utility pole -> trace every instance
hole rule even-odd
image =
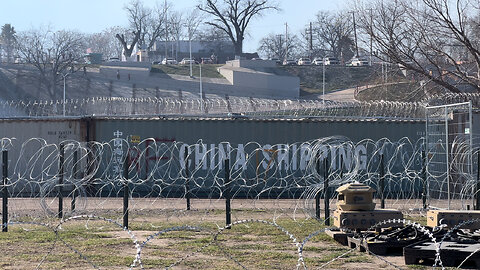
[[[323,57],[322,60],[322,78],[323,76],[322,85],[322,102],[324,108],[325,106],[325,97],[324,99],[325,91],[325,57]]]
[[[165,39],[165,58],[168,58],[168,29],[167,12],[167,0],[165,0],[164,3],[164,7],[165,29],[166,36]]]
[[[373,9],[369,9],[370,13],[370,60],[369,65],[372,66],[373,50],[373,41],[372,37],[373,33]]]
[[[355,13],[356,12],[352,11],[353,19],[354,34],[355,40],[356,56],[357,57],[359,57],[358,46],[357,39],[356,26],[355,17]]]
[[[288,25],[289,24],[285,23],[285,38],[286,36],[285,43],[286,41],[285,48],[286,46],[285,50],[286,48],[285,56],[285,60],[289,59],[288,58]]]
[[[310,58],[312,58],[313,54],[313,31],[312,22],[310,22],[310,34],[309,32],[310,36]]]

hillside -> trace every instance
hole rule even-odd
[[[69,76],[67,80],[66,91],[67,98],[81,98],[99,96],[144,97],[182,97],[198,95],[198,82],[199,72],[198,65],[194,65],[193,73],[195,78],[189,78],[189,65],[170,66],[154,65],[150,74],[138,77],[133,74],[131,82],[125,75],[118,81],[114,74],[100,74],[97,67],[90,67],[87,77],[80,73]],[[417,101],[425,97],[424,91],[415,83],[408,83],[398,70],[388,73],[388,85],[383,85],[382,71],[381,66],[365,67],[338,67],[327,66],[325,70],[325,89],[327,93],[335,90],[352,89],[359,87],[360,92],[355,97],[361,101],[374,100]],[[52,99],[37,78],[35,69],[27,65],[0,66],[0,99],[7,100],[19,100]],[[279,66],[276,72],[300,77],[301,95],[307,98],[319,98],[307,95],[322,93],[323,77],[323,66]],[[204,89],[207,94],[224,96],[226,92],[230,95],[246,95],[240,91],[228,90],[230,86],[217,70],[220,65],[202,65],[202,77],[204,77]],[[56,98],[60,99],[63,85],[59,84],[57,88],[58,94]],[[430,93],[435,88],[432,84],[428,89]],[[178,77],[170,75],[183,75]]]
[[[404,82],[390,83],[383,85],[379,85],[373,86],[361,91],[356,95],[356,99],[360,101],[384,100],[391,101],[416,102],[428,98],[427,93],[431,96],[431,95],[440,94],[441,92],[435,84],[431,83],[424,86],[421,86],[419,82]]]
[[[382,83],[382,69],[380,65],[376,65],[371,67],[357,67],[335,66],[325,66],[325,91],[327,92],[352,88],[368,85],[374,85]],[[286,67],[280,67],[291,74],[300,77],[302,94],[305,95],[313,94],[322,92],[323,82],[323,66],[288,66]],[[389,78],[391,81],[404,80],[404,78],[398,70],[393,70],[388,73]]]
[[[177,75],[190,76],[190,69],[189,65],[153,65],[151,69],[151,73],[166,74],[173,74]],[[217,71],[218,67],[223,65],[208,64],[206,65],[202,65],[202,77],[211,78],[223,78],[223,76]],[[200,70],[199,65],[195,64],[197,65],[192,65],[192,73],[194,77],[200,77]]]

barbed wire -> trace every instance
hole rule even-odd
[[[122,204],[116,199],[124,197],[125,186],[129,188],[130,210],[145,213],[155,211],[156,215],[179,218],[192,213],[177,205],[178,199],[205,199],[209,201],[203,213],[205,220],[218,201],[228,197],[235,201],[246,200],[247,207],[254,209],[262,208],[265,200],[270,200],[275,209],[272,223],[262,218],[248,217],[249,212],[234,214],[232,225],[256,222],[276,227],[287,235],[296,246],[299,255],[297,267],[306,268],[303,251],[304,244],[323,231],[312,228],[313,232],[301,241],[301,237],[289,231],[275,221],[280,215],[292,218],[296,224],[299,219],[316,219],[315,199],[319,194],[322,199],[330,191],[332,204],[336,202],[336,187],[357,181],[380,190],[379,179],[385,179],[384,197],[389,207],[411,212],[415,209],[423,209],[422,198],[425,182],[423,152],[425,148],[423,139],[412,141],[406,138],[395,141],[385,139],[354,142],[344,137],[335,136],[304,142],[270,145],[253,142],[234,145],[227,143],[212,145],[199,141],[194,144],[173,141],[169,142],[159,142],[152,138],[133,143],[130,139],[116,138],[108,142],[82,142],[67,140],[59,144],[52,144],[41,138],[33,138],[24,142],[9,138],[2,139],[0,144],[9,154],[9,172],[6,182],[10,197],[19,199],[10,212],[10,224],[17,224],[27,217],[35,223],[42,224],[58,214],[56,208],[60,191],[65,198],[75,199],[75,209],[65,209],[64,218],[57,226],[49,225],[55,233],[67,222],[86,220],[97,220],[106,222],[122,229],[120,224]],[[458,139],[452,152],[451,168],[455,169],[456,173],[451,180],[458,184],[459,189],[452,189],[452,198],[455,207],[461,208],[470,203],[475,195],[472,191],[476,183],[471,171],[464,166],[468,157],[478,151],[470,152],[464,140]],[[200,231],[215,236],[216,229],[205,230],[198,226],[185,224],[157,230],[142,242],[131,231],[125,230],[132,240],[136,251],[131,267],[143,267],[141,256],[143,247],[152,239],[171,231],[185,230]],[[442,207],[441,201],[445,200],[444,187],[447,181],[445,174],[428,174],[430,196],[428,200],[431,207]],[[216,241],[214,236],[210,242],[206,243],[181,259],[175,260],[174,266],[203,250]],[[91,265],[97,267],[86,255],[66,242],[60,236],[59,240]],[[240,267],[246,267],[228,252],[224,255],[237,262]],[[225,169],[225,159],[230,161],[228,178]],[[219,233],[232,226],[217,226]],[[325,180],[329,182],[329,191],[324,189]],[[119,219],[102,217],[113,215]],[[202,216],[200,208],[197,213]]]
[[[352,117],[356,118],[369,117],[404,118],[423,118],[425,114],[424,104],[418,103],[380,101],[364,102],[342,102],[315,100],[280,100],[238,97],[218,98],[192,99],[164,98],[132,98],[110,97],[95,97],[83,99],[65,99],[65,115],[70,117],[91,116],[138,116],[171,115],[214,116],[230,114],[236,116],[261,117]],[[63,100],[38,101],[6,101],[0,102],[0,117],[5,118],[40,117],[63,117]]]

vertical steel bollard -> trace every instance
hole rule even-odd
[[[231,224],[231,195],[230,176],[230,170],[229,159],[225,159],[225,186],[224,196],[226,200],[225,199],[226,207],[226,224],[227,226]],[[230,230],[231,227],[226,228]]]
[[[74,153],[73,160],[73,178],[74,180],[77,179],[78,174],[78,165],[77,167],[78,159],[78,151],[77,149]],[[77,190],[75,185],[73,185],[72,197],[71,204],[71,210],[72,212],[75,210],[76,204],[76,194]]]
[[[343,179],[343,162],[344,164],[343,160],[343,156],[340,156],[340,164],[339,166],[340,170],[339,168],[340,172],[339,173],[340,179]]]
[[[8,176],[8,151],[4,150],[2,153],[3,161],[3,171],[2,200],[2,232],[7,232],[8,230],[8,190],[7,186]]]
[[[63,192],[64,176],[65,150],[63,142],[62,144],[61,142],[59,152],[60,150],[59,163],[59,171],[58,192],[58,218],[62,219],[63,217]]]
[[[320,219],[320,210],[321,212],[320,205],[320,201],[321,193],[319,192],[318,191],[315,195],[315,217],[318,219]],[[316,162],[316,168],[317,174],[320,174],[320,155],[318,155]]]
[[[326,157],[324,161],[324,186],[325,196],[324,200],[325,216],[325,225],[330,226],[330,217],[329,202],[330,198],[329,189],[329,182],[328,177],[329,179],[329,174],[328,157]]]
[[[127,150],[127,155],[125,159],[123,173],[125,184],[124,182],[123,191],[123,227],[127,229],[128,229],[128,219],[129,209],[128,211],[129,205],[129,187],[128,183],[129,171],[129,159],[128,152]]]
[[[426,170],[426,158],[425,151],[422,151],[422,203],[423,209],[427,209],[427,187]],[[477,182],[478,184],[478,181]]]
[[[384,180],[385,180],[384,163],[384,156],[382,153],[380,156],[380,174],[379,185],[379,189],[381,200],[381,209],[384,209],[385,207],[385,202],[384,189],[385,185]]]
[[[187,210],[190,210],[191,208],[190,195],[190,188],[189,190],[190,182],[189,172],[188,157],[188,150],[189,149],[185,148],[184,160],[185,164],[185,176],[186,178],[185,183],[185,187],[186,195],[185,193],[186,198]]]
[[[476,198],[476,201],[475,210],[480,210],[480,193],[479,195],[480,189],[480,150],[477,154],[477,175],[476,190],[475,194]]]

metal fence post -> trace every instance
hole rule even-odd
[[[73,172],[72,176],[74,181],[77,179],[78,165],[77,167],[78,159],[78,151],[77,149],[74,153],[73,158]],[[75,184],[73,184],[72,198],[71,203],[71,210],[72,212],[75,210],[76,204],[76,194],[77,190]]]
[[[379,190],[381,198],[381,209],[384,209],[385,207],[385,197],[384,193],[385,185],[384,181],[385,181],[384,162],[384,157],[383,152],[380,156],[380,173],[379,186]]]
[[[8,151],[4,150],[2,153],[3,159],[3,171],[2,200],[2,232],[7,232],[8,230],[8,191],[7,184],[8,178]]]
[[[63,142],[62,144],[61,142],[59,152],[60,150],[59,163],[59,171],[58,192],[58,218],[63,218],[63,192],[64,176],[65,150]]]
[[[480,189],[480,150],[477,154],[477,174],[476,189],[475,193],[476,201],[475,210],[480,210],[480,193],[479,195]]]
[[[340,179],[343,179],[343,162],[344,164],[343,160],[343,156],[341,154],[340,158],[339,173]]]
[[[128,183],[129,171],[129,163],[128,150],[127,153],[124,163],[123,176],[124,176],[123,195],[123,227],[127,229],[128,229],[128,219],[129,209],[128,211],[129,205],[129,187]]]
[[[320,201],[321,193],[319,192],[318,191],[315,195],[315,217],[318,219],[320,219]],[[316,169],[318,176],[320,173],[320,155],[318,155],[318,157],[316,161]]]
[[[226,205],[226,224],[227,226],[231,224],[231,195],[230,176],[230,170],[229,159],[225,159],[224,163],[225,169],[225,184],[224,182],[225,188],[224,194],[226,201],[225,200]],[[230,227],[227,228],[230,229]]]
[[[330,226],[330,217],[329,202],[330,198],[329,189],[329,182],[328,177],[329,179],[329,174],[328,157],[326,157],[324,161],[324,186],[325,196],[324,200],[325,216],[325,225]]]
[[[189,190],[190,182],[189,172],[188,159],[188,150],[189,149],[185,148],[184,160],[185,164],[185,178],[186,176],[185,184],[185,188],[186,192],[185,196],[186,198],[187,210],[190,210],[191,208],[190,195],[190,188]]]
[[[423,209],[427,209],[427,183],[426,174],[427,176],[426,167],[426,156],[425,151],[422,151],[422,201]]]

